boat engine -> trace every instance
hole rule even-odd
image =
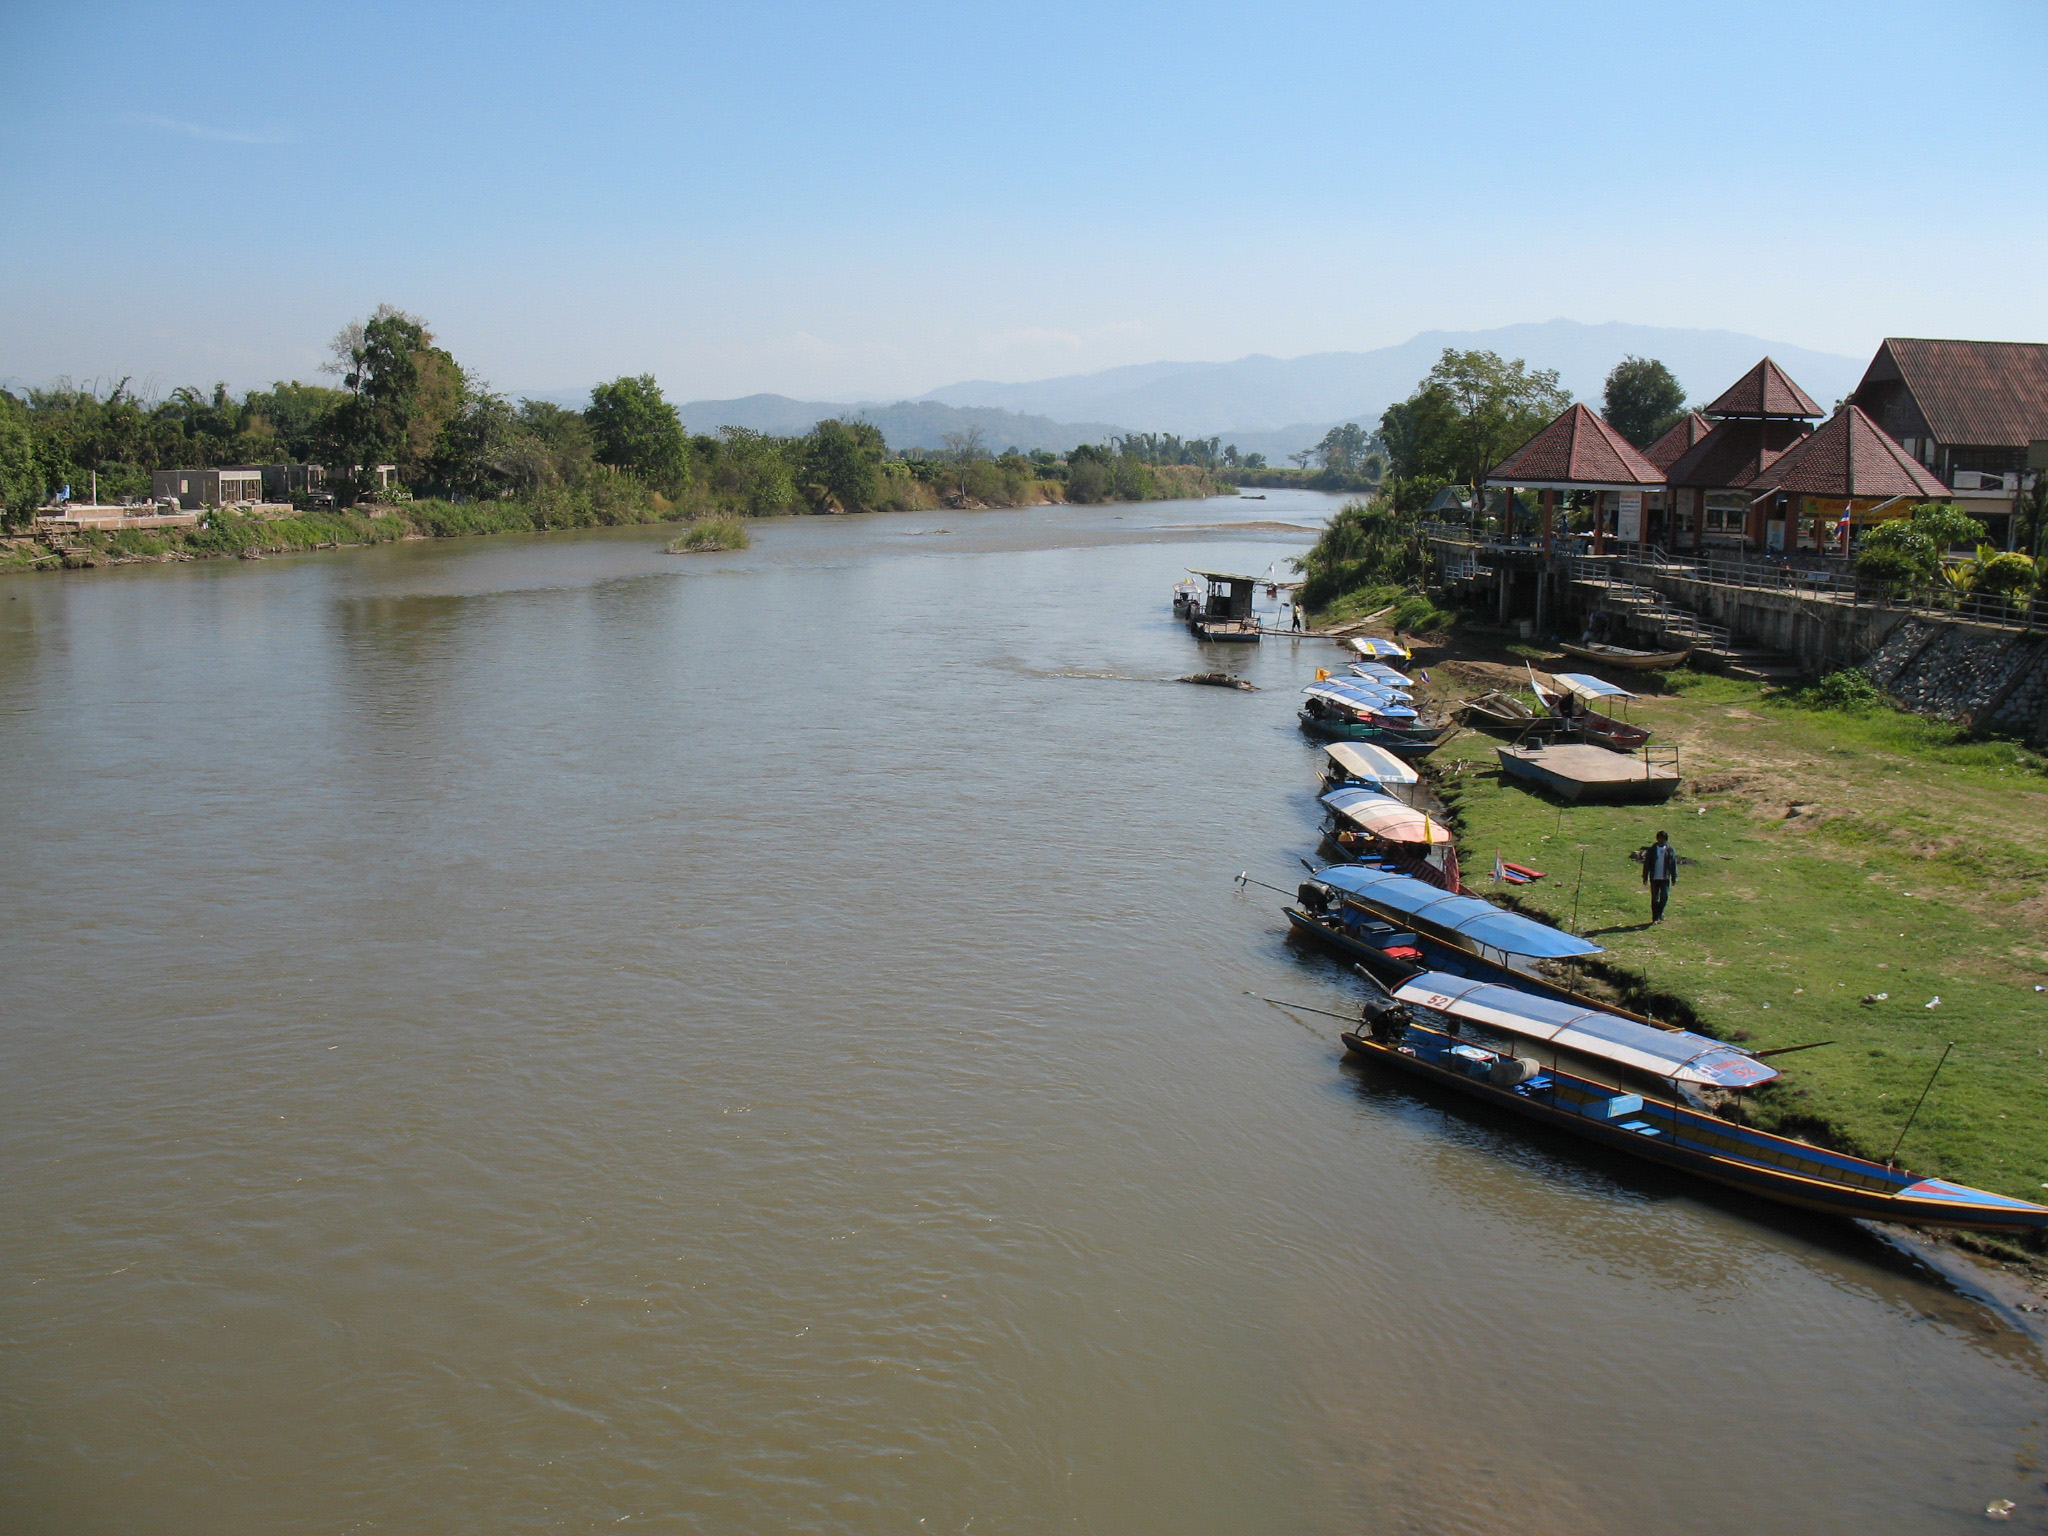
[[[1362,1005],[1361,1016],[1372,1038],[1383,1044],[1402,1038],[1412,1018],[1404,1004],[1388,1001],[1368,1000]]]

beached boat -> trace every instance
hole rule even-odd
[[[1555,690],[1545,687],[1530,669],[1531,685],[1536,697],[1552,715],[1565,722],[1584,740],[1618,752],[1635,752],[1651,740],[1651,731],[1602,712],[1594,705],[1635,698],[1630,691],[1586,674],[1554,673]]]
[[[2048,1206],[1963,1186],[1733,1123],[1710,1112],[1708,1102],[1760,1086],[1779,1074],[1757,1054],[1698,1034],[1652,1027],[1606,1010],[1536,997],[1513,988],[1447,973],[1425,972],[1408,977],[1364,1010],[1363,1028],[1344,1032],[1343,1044],[1356,1057],[1391,1066],[1539,1123],[1748,1192],[1832,1215],[1918,1226],[2012,1232],[2048,1228]]]
[[[1567,643],[1558,642],[1558,650],[1582,660],[1632,670],[1652,670],[1676,667],[1683,664],[1690,654],[1690,648],[1668,651],[1647,651],[1622,647],[1596,642]]]
[[[1391,795],[1409,790],[1419,782],[1419,773],[1396,755],[1382,747],[1360,742],[1331,742],[1324,746],[1326,788],[1333,789],[1352,784],[1365,784],[1379,787]]]
[[[1463,723],[1492,734],[1521,739],[1528,737],[1546,737],[1565,727],[1553,714],[1537,712],[1518,697],[1503,691],[1497,690],[1466,700],[1458,709]]]
[[[1414,680],[1384,663],[1376,662],[1351,663],[1346,669],[1351,675],[1367,682],[1406,691],[1413,691],[1417,685]]]
[[[1578,742],[1543,746],[1504,745],[1494,749],[1503,773],[1535,784],[1566,803],[1659,803],[1669,800],[1682,783],[1678,770],[1671,765],[1650,761],[1644,756],[1625,756],[1612,750]]]

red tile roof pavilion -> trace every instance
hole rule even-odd
[[[1663,435],[1642,451],[1643,457],[1659,470],[1668,471],[1677,460],[1708,435],[1714,425],[1698,411],[1691,411]]]
[[[1574,404],[1488,474],[1486,484],[1544,489],[1637,490],[1661,487],[1665,483],[1662,471],[1642,456],[1621,434],[1584,404]]]
[[[1716,418],[1774,418],[1807,419],[1819,417],[1826,413],[1771,359],[1767,356],[1714,401],[1704,408],[1704,415]]]
[[[1753,476],[1749,486],[1800,495],[1842,499],[1947,498],[1948,488],[1904,450],[1861,409],[1851,404]]]

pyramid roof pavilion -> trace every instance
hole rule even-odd
[[[1811,429],[1803,420],[1784,418],[1753,418],[1734,417],[1717,422],[1709,433],[1664,470],[1669,486],[1716,490],[1739,488],[1750,484],[1755,477],[1808,435]]]
[[[1772,359],[1766,357],[1714,401],[1704,408],[1706,416],[1721,418],[1781,418],[1810,419],[1825,413]]]
[[[1667,471],[1687,451],[1703,439],[1713,428],[1713,423],[1698,411],[1689,411],[1681,420],[1649,446],[1642,450],[1643,457],[1656,468]]]
[[[1949,489],[1911,456],[1856,405],[1850,404],[1755,476],[1751,484],[1754,488],[1841,499],[1916,497],[1946,499]]]
[[[1487,478],[1487,484],[1543,488],[1630,490],[1663,486],[1665,476],[1612,427],[1583,403],[1573,405],[1497,466]]]

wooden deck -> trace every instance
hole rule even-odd
[[[1495,749],[1503,772],[1536,782],[1569,802],[1600,800],[1666,801],[1676,791],[1681,777],[1675,768],[1592,745],[1570,744],[1527,748],[1503,747]]]

